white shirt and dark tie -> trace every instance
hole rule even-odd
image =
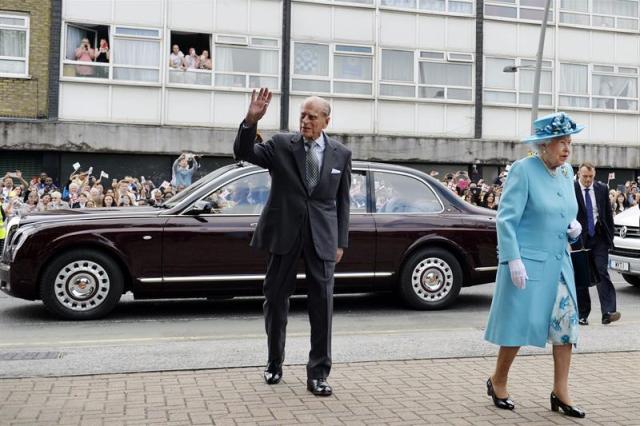
[[[586,208],[587,215],[589,215],[589,210],[591,207],[591,218],[593,222],[593,231],[588,233],[591,238],[595,235],[595,226],[598,220],[598,208],[593,184],[587,187],[586,187],[579,181],[584,204]],[[586,217],[587,223],[589,225],[589,219],[590,218]],[[588,225],[586,230],[591,231]],[[587,197],[589,198],[587,201]]]

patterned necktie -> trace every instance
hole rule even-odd
[[[313,150],[316,143],[315,141],[304,141],[306,148],[305,165],[305,176],[307,185],[310,191],[314,189],[317,184],[319,180],[319,165],[318,160]]]
[[[585,201],[587,220],[587,228],[589,237],[595,237],[595,227],[593,213],[593,207],[591,198],[589,192],[590,188],[585,188]]]

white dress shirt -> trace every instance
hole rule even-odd
[[[587,187],[583,186],[582,183],[579,182],[583,198],[584,203],[586,208],[585,189],[589,188],[589,195],[591,199],[592,208],[593,212],[593,220],[594,226],[597,222],[598,218],[598,206],[597,206],[595,194],[594,189],[594,185],[592,184],[591,186]]]

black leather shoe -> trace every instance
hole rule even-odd
[[[569,417],[584,418],[587,414],[581,409],[577,407],[568,405],[564,403],[558,398],[553,391],[550,396],[551,410],[557,413],[561,408],[564,415],[571,416]]]
[[[580,318],[579,320],[579,324],[584,326],[588,326],[589,324],[588,319],[586,318]]]
[[[307,389],[315,395],[318,396],[328,396],[332,395],[332,388],[323,377],[319,379],[307,379]]]
[[[277,384],[281,381],[282,377],[282,368],[273,370],[267,369],[263,372],[263,376],[266,384],[273,385],[273,384]]]
[[[612,322],[618,321],[621,317],[621,316],[620,312],[615,311],[613,312],[609,312],[605,314],[603,314],[602,319],[602,324],[609,324]]]
[[[498,398],[495,394],[491,380],[491,378],[489,378],[486,383],[487,387],[487,395],[491,396],[494,404],[497,408],[511,410],[515,409],[515,404],[509,397],[505,398]]]

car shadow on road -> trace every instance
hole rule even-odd
[[[263,297],[243,297],[228,299],[173,299],[151,300],[134,300],[131,295],[125,295],[112,312],[100,321],[165,320],[174,318],[187,319],[225,317],[247,317],[262,316]],[[334,314],[366,314],[405,315],[424,312],[408,308],[396,294],[389,293],[334,295]],[[30,322],[45,322],[57,320],[44,307],[41,302],[33,302],[21,301],[20,305],[7,307],[1,313],[8,320],[19,320],[24,324]],[[464,289],[454,304],[448,308],[440,311],[432,311],[435,315],[439,312],[471,312],[488,310],[491,302],[491,295],[483,294],[465,294]],[[307,298],[297,295],[291,298],[290,311],[293,315],[307,312]]]

